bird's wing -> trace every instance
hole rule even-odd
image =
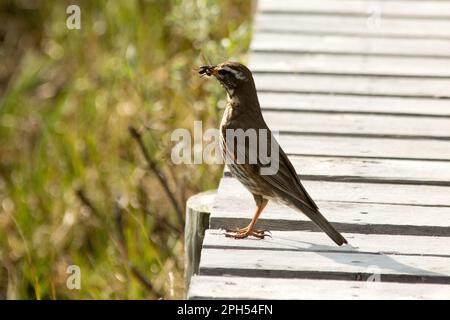
[[[292,164],[283,150],[279,146],[280,162],[280,168],[279,172],[283,178],[288,176],[293,179],[293,183],[297,189],[302,199],[305,199],[310,206],[315,209],[318,209],[318,207],[306,190],[302,184],[295,169]],[[283,172],[287,169],[290,172],[288,173]]]
[[[269,129],[267,129],[268,135],[267,143],[268,145],[267,149],[278,155],[278,158],[273,159],[269,157],[270,161],[278,161],[278,169],[272,174],[262,174],[260,169],[263,167],[268,167],[267,159],[263,159],[264,154],[267,154],[267,150],[261,153],[258,147],[260,138],[258,135],[258,144],[242,145],[238,142],[235,141],[234,153],[229,148],[227,151],[228,155],[235,159],[242,157],[241,159],[245,159],[246,166],[251,167],[251,171],[255,174],[257,174],[263,183],[267,184],[273,190],[283,198],[294,198],[313,210],[317,210],[318,207],[302,185],[294,168],[287,156],[282,149]],[[252,153],[257,159],[257,163],[252,165],[250,159]],[[273,144],[274,148],[270,148]],[[245,149],[245,154],[242,153]]]
[[[279,192],[281,196],[289,196],[294,198],[300,201],[309,207],[313,209],[318,209],[318,207],[301,183],[296,171],[285,153],[282,149],[278,144],[274,137],[272,137],[272,143],[276,143],[278,147],[279,162],[279,166],[278,170],[275,174],[271,175],[267,175],[261,174],[260,177],[267,183],[274,188]]]

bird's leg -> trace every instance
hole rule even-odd
[[[265,230],[258,230],[254,229],[254,228],[261,213],[267,204],[269,200],[263,199],[257,207],[255,214],[252,220],[248,226],[244,228],[232,229],[226,229],[226,237],[231,237],[237,239],[242,239],[251,236],[255,237],[259,239],[264,239],[264,237],[268,235]]]

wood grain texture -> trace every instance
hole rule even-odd
[[[404,38],[400,39],[388,38],[351,37],[340,35],[287,34],[260,32],[254,35],[251,45],[252,52],[261,52],[259,51],[303,54],[310,53],[323,53],[341,55],[393,56],[446,58],[450,58],[450,42],[444,39],[412,39]]]
[[[415,139],[369,138],[361,137],[343,137],[330,135],[316,136],[296,134],[283,134],[279,136],[279,142],[284,151],[289,155],[319,155],[347,157],[373,158],[402,159],[444,160],[450,160],[450,141],[443,140]]]
[[[277,34],[290,33],[298,33],[324,35],[330,34],[339,35],[367,37],[377,37],[418,38],[441,38],[446,39],[450,38],[450,21],[446,19],[407,19],[383,17],[379,24],[372,24],[367,18],[367,16],[361,17],[348,15],[348,16],[328,14],[317,14],[299,13],[295,14],[285,12],[281,13],[260,13],[255,16],[255,27],[256,33],[269,32]]]
[[[285,112],[267,111],[262,113],[268,125],[272,130],[284,133],[318,134],[337,135],[379,137],[398,137],[450,139],[450,118],[420,117],[422,118],[381,115],[347,114],[333,114]]]
[[[450,188],[444,187],[383,185],[379,184],[364,184],[310,181],[304,181],[304,184],[326,218],[334,224],[338,230],[344,232],[368,234],[391,234],[441,236],[450,236],[450,207],[449,200],[446,194]],[[236,227],[242,227],[248,224],[255,209],[254,201],[250,193],[236,180],[232,178],[224,178],[221,182],[210,216],[210,227],[214,229]],[[303,230],[320,231],[309,219],[298,211],[288,207],[270,202],[258,222],[258,228],[273,230]],[[447,201],[438,202],[438,196]],[[442,206],[438,207],[439,202]]]
[[[241,242],[234,239],[224,237],[224,230],[211,230],[207,230],[203,245],[204,249],[212,249],[216,248],[227,249],[270,250],[281,251],[309,251],[332,252],[363,253],[403,255],[412,255],[435,256],[450,257],[450,237],[415,236],[401,235],[385,235],[369,234],[347,233],[344,234],[350,245],[346,245],[340,247],[333,245],[331,241],[322,233],[302,231],[271,231],[272,237],[266,238],[260,241],[253,239],[243,239]]]
[[[403,299],[439,299],[448,300],[450,296],[450,285],[375,282],[299,279],[262,278],[254,277],[210,276],[194,276],[188,295],[189,299],[281,299],[294,300],[321,299],[325,300],[358,299],[380,300]]]
[[[384,96],[397,96],[434,98],[450,98],[450,79],[424,79],[397,77],[391,77],[387,78],[383,77],[365,76],[337,75],[291,74],[255,74],[254,77],[257,89],[260,91],[268,91],[312,93],[345,94],[361,95]]]
[[[373,274],[375,269],[384,282],[436,283],[450,284],[450,258],[448,257],[357,253],[335,252],[319,252],[270,250],[228,249],[203,249],[201,258],[199,274],[216,276],[225,275],[277,278],[299,278],[345,280],[368,280]]]
[[[302,180],[317,180],[328,181],[382,183],[450,186],[450,163],[445,161],[416,160],[392,159],[365,159],[346,157],[310,156],[304,156],[290,155],[290,160]],[[230,176],[229,170],[226,166],[225,173]]]
[[[261,12],[286,12],[290,13],[294,12],[307,13],[321,13],[347,15],[354,15],[367,17],[373,10],[379,10],[384,16],[391,17],[400,17],[439,18],[441,19],[450,18],[450,3],[446,1],[410,1],[394,0],[373,2],[362,0],[317,0],[313,1],[305,0],[262,0],[258,2],[258,10]]]
[[[318,74],[328,74],[390,76],[421,77],[426,78],[436,77],[445,78],[450,78],[450,59],[438,59],[406,57],[352,56],[324,54],[305,54],[257,52],[253,53],[249,62],[251,70],[258,73],[265,72],[287,73]]]
[[[309,111],[327,113],[359,113],[378,114],[411,115],[450,116],[450,105],[448,100],[444,99],[400,97],[366,96],[344,95],[320,94],[278,92],[267,92],[259,91],[258,98],[262,108],[279,111],[299,111],[297,112]]]
[[[199,265],[202,245],[205,231],[209,226],[209,220],[210,210],[213,203],[216,192],[217,191],[214,190],[210,191],[202,192],[192,196],[187,200],[186,207],[186,218],[184,233],[184,242],[185,246],[184,257],[184,268],[185,272],[184,276],[185,282],[185,286],[189,287],[190,280],[193,274],[197,274]]]
[[[450,186],[450,162],[444,161],[429,161],[382,159],[364,159],[348,158],[320,157],[314,156],[307,157],[291,156],[290,159],[296,170],[304,179],[313,180],[349,181],[372,182],[384,182],[425,185],[443,185]]]
[[[450,207],[450,199],[449,195],[450,187],[440,186],[428,186],[408,185],[386,184],[364,183],[354,183],[310,181],[307,180],[302,182],[309,194],[317,201],[334,201],[347,202],[370,203],[392,204],[401,205],[411,205],[443,207]],[[249,195],[245,188],[234,178],[223,178],[220,183],[217,199],[222,192],[229,196],[240,195]]]

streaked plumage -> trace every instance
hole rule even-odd
[[[264,120],[261,111],[252,74],[248,68],[238,62],[226,62],[216,66],[202,66],[199,72],[203,74],[214,75],[225,89],[227,93],[228,102],[220,125],[223,156],[228,160],[227,164],[232,175],[242,183],[253,195],[258,208],[252,221],[248,227],[241,229],[229,230],[228,236],[239,238],[244,238],[248,236],[253,236],[264,239],[265,233],[254,229],[257,220],[268,201],[271,200],[282,203],[299,210],[307,216],[339,245],[347,242],[322,215],[319,211],[317,206],[302,185],[293,166],[284,152],[278,144]],[[232,147],[227,138],[230,130],[244,130],[253,129],[259,131],[264,128],[267,133],[266,150],[270,150],[272,145],[278,147],[279,170],[273,175],[260,174],[265,163],[258,152],[258,147],[261,136],[257,135],[258,144],[238,144]],[[252,155],[256,155],[257,163],[248,163]],[[239,158],[246,159],[245,163],[236,163]]]

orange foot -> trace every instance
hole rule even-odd
[[[252,236],[258,239],[263,239],[266,237],[271,237],[270,231],[264,230],[258,230],[247,227],[243,228],[231,229],[226,229],[226,231],[225,236],[228,237],[238,239],[243,239]]]

